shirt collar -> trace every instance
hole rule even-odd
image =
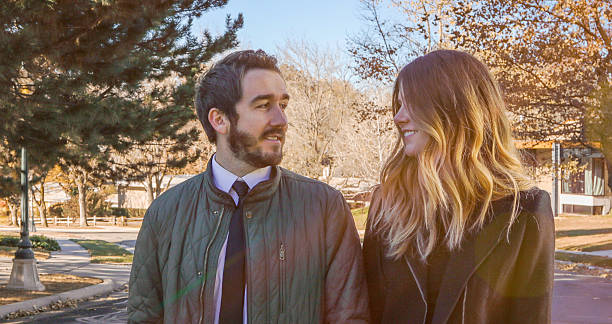
[[[212,173],[215,186],[219,189],[227,193],[229,193],[234,183],[239,177],[235,175],[221,166],[216,160],[216,153],[212,159]],[[245,175],[240,179],[244,181],[249,186],[249,190],[255,187],[259,183],[263,181],[269,180],[271,172],[271,165],[266,167],[257,169]]]

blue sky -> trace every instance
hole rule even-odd
[[[336,47],[345,48],[348,35],[358,33],[363,27],[359,0],[313,0],[307,1],[283,0],[229,0],[227,6],[207,12],[194,25],[194,31],[198,34],[202,29],[207,29],[214,35],[221,33],[224,29],[224,19],[228,13],[235,17],[241,12],[244,16],[244,26],[238,34],[241,48],[260,48],[272,53],[276,51],[277,46],[282,46],[286,40],[292,38],[303,39],[323,47]]]

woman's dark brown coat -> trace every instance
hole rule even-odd
[[[512,207],[512,197],[502,199],[492,204],[492,217],[481,230],[466,237],[459,251],[452,252],[442,281],[433,316],[432,324],[453,323],[518,323],[523,324],[550,323],[553,280],[554,242],[554,223],[549,195],[545,191],[535,189],[520,193],[520,212],[508,236],[506,230]],[[384,242],[367,227],[365,236],[364,251],[372,317],[373,323],[424,323],[426,315],[427,285],[427,269],[416,257],[406,257],[396,261],[384,255]],[[376,210],[370,210],[369,219]]]

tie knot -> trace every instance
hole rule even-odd
[[[243,181],[238,180],[233,183],[232,188],[235,190],[239,197],[239,202],[241,202],[244,197],[245,197],[249,190],[249,188],[247,184]]]

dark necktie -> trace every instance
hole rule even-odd
[[[229,227],[229,232],[227,244],[222,284],[222,290],[221,307],[219,317],[219,324],[236,324],[243,323],[244,292],[245,290],[245,253],[246,249],[243,222],[243,200],[249,189],[248,185],[243,181],[236,181],[232,187],[237,193],[239,197],[237,208],[232,215]]]

